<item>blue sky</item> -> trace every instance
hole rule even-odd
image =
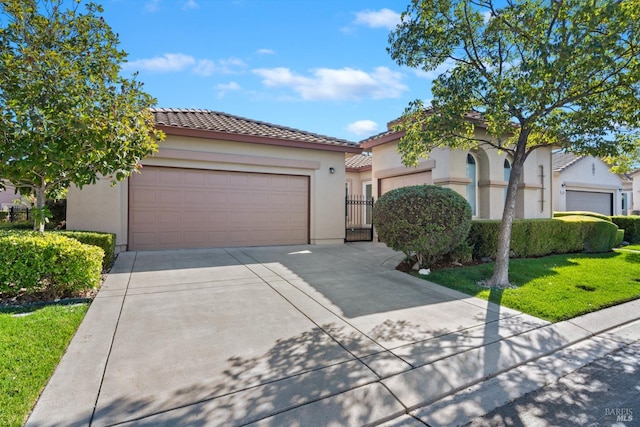
[[[123,74],[128,76],[137,71],[146,91],[158,99],[157,107],[209,109],[358,142],[385,129],[388,122],[400,116],[412,99],[430,99],[430,82],[435,75],[397,66],[386,52],[389,32],[399,20],[400,13],[406,9],[409,1],[317,0],[102,0],[105,20],[120,37],[120,47],[129,53],[128,62],[123,65]]]

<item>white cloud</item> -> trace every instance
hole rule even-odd
[[[257,53],[263,55],[268,55],[275,54],[275,51],[271,49],[262,48],[257,50]]]
[[[218,90],[218,98],[223,98],[228,92],[242,90],[241,86],[237,83],[233,81],[226,84],[220,84],[216,85],[216,89]]]
[[[252,71],[263,78],[263,84],[269,87],[288,87],[300,95],[303,100],[351,100],[397,98],[409,88],[401,83],[402,77],[401,73],[394,72],[385,67],[378,67],[370,73],[350,68],[336,69],[321,68],[312,71],[312,75],[308,77],[296,74],[287,68],[257,69]]]
[[[146,1],[145,8],[147,12],[149,12],[153,13],[159,10],[159,8],[161,0],[151,0],[147,2]]]
[[[239,90],[241,89],[241,86],[237,83],[233,81],[227,84],[218,84],[216,87],[217,89],[222,90],[228,91]]]
[[[221,66],[225,69],[229,69],[233,67],[245,67],[246,65],[243,61],[237,58],[233,58],[223,59],[218,61]]]
[[[214,61],[206,59],[202,60],[199,60],[194,70],[193,70],[196,74],[204,76],[208,76],[212,74],[216,71],[216,65]]]
[[[372,28],[384,28],[392,30],[400,23],[400,14],[384,7],[383,9],[376,11],[367,10],[356,13],[355,23],[357,24],[366,25]]]
[[[168,53],[163,55],[152,58],[141,59],[122,64],[124,69],[132,69],[141,71],[164,72],[179,72],[190,69],[193,73],[204,76],[209,76],[215,73],[222,74],[234,74],[247,65],[241,60],[236,58],[223,59],[215,61],[208,59],[201,59],[197,60],[192,56],[180,53]]]
[[[378,129],[378,125],[376,122],[369,120],[360,120],[349,124],[346,129],[351,133],[360,136],[366,136],[371,135],[377,133]]]
[[[140,59],[123,64],[123,68],[159,72],[172,72],[181,71],[190,66],[194,65],[197,61],[191,56],[179,53],[177,54],[169,53],[161,56],[147,59]]]
[[[197,9],[199,8],[199,4],[194,0],[188,0],[186,1],[185,1],[182,7],[182,10],[188,10]]]

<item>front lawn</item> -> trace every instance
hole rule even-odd
[[[80,324],[88,308],[88,303],[73,305],[57,305],[28,309],[0,309],[0,426],[22,426],[39,395],[56,367],[72,337]]]
[[[633,245],[628,245],[621,248],[619,249],[623,249],[636,251],[640,251],[640,244],[637,244]]]
[[[531,315],[554,322],[568,319],[576,316],[635,299],[640,297],[640,253],[621,250],[602,254],[567,254],[525,259],[511,259],[510,264],[510,279],[515,288],[500,290],[483,288],[475,283],[491,276],[493,263],[460,268],[437,270],[428,276],[419,276],[429,281],[518,310]]]

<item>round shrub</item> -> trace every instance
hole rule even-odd
[[[408,257],[416,261],[422,266],[429,265],[461,245],[467,237],[471,224],[471,207],[463,197],[451,189],[430,185],[404,187],[387,192],[375,203],[373,211],[373,222],[378,234],[379,239],[393,249],[401,251]]]

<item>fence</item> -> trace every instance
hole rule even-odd
[[[345,242],[368,241],[373,241],[373,235],[372,214],[374,199],[361,195],[347,195],[345,201]]]

